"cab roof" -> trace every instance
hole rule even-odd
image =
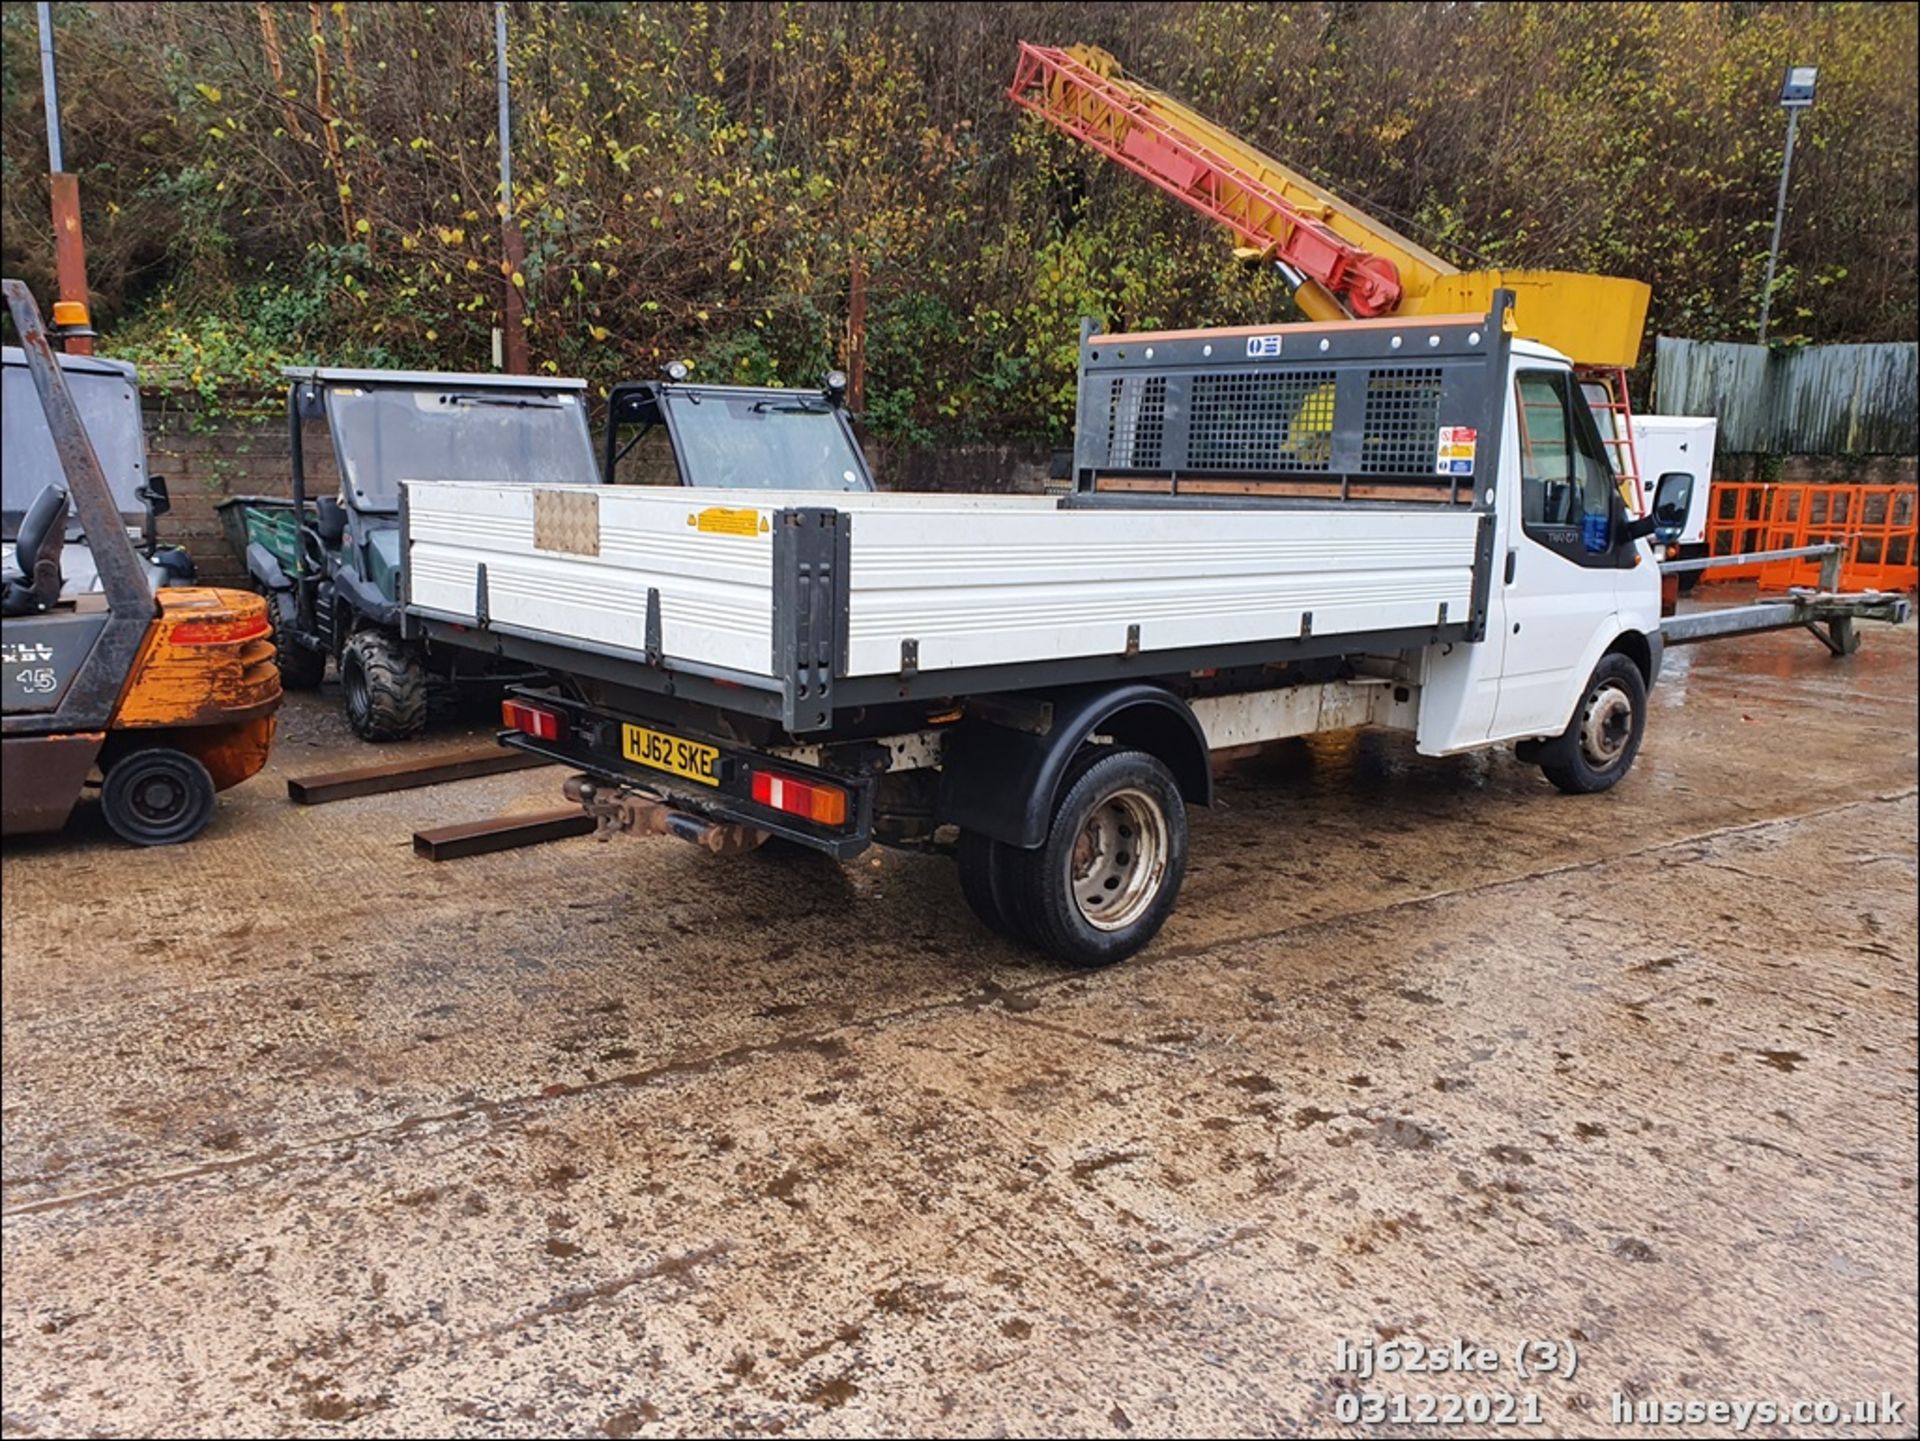
[[[585,391],[586,383],[583,379],[490,373],[422,372],[394,370],[291,366],[282,368],[281,374],[290,380],[360,385],[379,384],[406,386],[430,386],[455,385],[469,389],[518,389],[552,391]]]
[[[130,362],[110,357],[86,356],[63,352],[54,352],[60,367],[63,371],[114,375],[136,385],[138,379],[136,367]],[[27,362],[22,347],[8,345],[0,351],[0,356],[5,366],[24,368]]]

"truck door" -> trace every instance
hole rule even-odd
[[[1519,495],[1504,500],[1504,652],[1492,738],[1555,735],[1564,728],[1591,664],[1596,635],[1615,630],[1616,590],[1621,555],[1634,549],[1611,544],[1625,511],[1587,409],[1566,370],[1520,368],[1514,377]]]

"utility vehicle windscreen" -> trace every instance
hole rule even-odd
[[[790,397],[730,396],[707,391],[678,394],[668,398],[690,486],[741,489],[864,491],[863,465],[838,417],[825,401],[799,392]]]
[[[579,393],[545,393],[532,389],[459,388],[335,387],[327,396],[338,461],[355,506],[367,510],[397,510],[401,481],[424,480],[552,484],[596,484],[599,479],[583,401]]]
[[[145,479],[145,450],[138,393],[130,376],[88,368],[62,361],[62,369],[119,511],[131,523],[137,523],[145,509],[136,492]],[[44,486],[64,480],[64,471],[22,351],[5,347],[4,380],[0,393],[0,422],[4,429],[4,465],[0,468],[5,537],[14,538],[25,512]],[[66,536],[74,540],[82,534],[76,507],[69,507]]]

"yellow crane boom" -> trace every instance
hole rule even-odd
[[[1583,366],[1624,369],[1637,363],[1651,289],[1638,280],[1564,271],[1527,269],[1463,271],[1158,89],[1127,78],[1112,55],[1094,46],[1043,47],[1022,43],[1019,69],[1009,95],[1017,103],[1230,229],[1241,253],[1281,265],[1303,312],[1316,321],[1355,316],[1486,313],[1496,287],[1515,291],[1518,333],[1558,349]]]

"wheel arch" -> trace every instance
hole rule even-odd
[[[1608,645],[1601,655],[1620,654],[1625,656],[1637,666],[1647,687],[1651,690],[1658,673],[1662,645],[1658,637],[1650,637],[1640,631],[1628,629],[1622,631]]]
[[[1166,688],[1143,681],[1118,686],[1077,688],[1048,696],[1049,722],[1043,732],[981,721],[965,721],[948,736],[944,747],[938,805],[939,819],[1023,849],[1039,845],[1044,839],[1059,789],[1074,756],[1097,735],[1155,756],[1172,771],[1183,799],[1192,804],[1212,804],[1211,761],[1204,731],[1186,703]]]

